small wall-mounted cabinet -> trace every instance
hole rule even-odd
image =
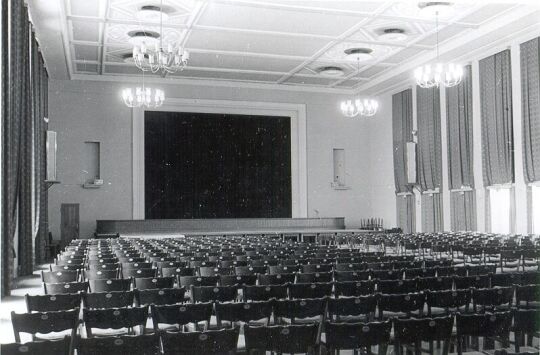
[[[335,189],[340,190],[351,189],[346,185],[345,176],[345,149],[335,148],[333,150],[333,181],[331,185]]]

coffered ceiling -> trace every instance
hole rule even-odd
[[[433,54],[436,41],[436,18],[420,15],[417,1],[368,1],[224,0],[163,0],[163,8],[168,17],[163,26],[163,39],[185,47],[192,54],[186,70],[160,78],[164,80],[199,80],[216,82],[268,84],[274,86],[292,86],[306,89],[361,90],[385,82],[380,78],[391,78],[393,73],[399,73],[405,63]],[[142,30],[160,32],[159,23],[138,21],[136,14],[143,6],[151,5],[160,6],[160,0],[29,0],[31,11],[49,70],[53,78],[103,80],[135,76],[142,74],[129,59],[131,49],[129,32]],[[473,1],[456,1],[453,13],[439,19],[439,39],[441,43],[465,44],[492,23],[508,23],[518,29],[538,25],[539,8],[527,3]],[[347,59],[343,52],[350,48],[369,48],[373,58],[359,63]],[[385,29],[399,29],[404,31],[406,38],[397,42],[379,37]],[[341,68],[341,75],[332,77],[320,73],[322,67]]]

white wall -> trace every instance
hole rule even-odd
[[[80,235],[85,238],[94,232],[96,219],[132,219],[132,133],[131,110],[124,106],[119,95],[121,89],[132,84],[113,82],[83,81],[59,81],[51,80],[49,86],[49,129],[58,132],[57,175],[62,184],[52,186],[49,192],[49,222],[54,238],[60,238],[60,204],[65,203],[80,203]],[[165,90],[167,97],[218,100],[259,101],[305,104],[307,115],[307,165],[308,217],[320,216],[325,217],[344,217],[348,227],[359,226],[361,218],[373,216],[370,203],[373,194],[370,170],[372,165],[370,138],[372,122],[344,119],[339,112],[339,102],[344,96],[325,93],[310,93],[291,91],[199,86],[159,85]],[[99,141],[101,145],[101,177],[104,181],[104,186],[98,189],[83,189],[81,185],[86,181],[86,175],[82,168],[82,149],[85,141]],[[346,181],[351,190],[335,190],[331,187],[332,177],[332,148],[343,148],[346,152]],[[393,190],[393,174],[386,165],[382,166],[386,180],[391,181]]]

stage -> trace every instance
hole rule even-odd
[[[345,229],[345,222],[343,217],[336,217],[332,218],[250,218],[228,219],[161,219],[139,220],[97,220],[96,233],[101,234],[118,233],[123,236],[134,235],[146,235],[153,234],[157,235],[168,234],[210,235],[237,234],[263,234],[267,235],[284,234],[311,234],[309,235],[344,233],[364,233],[369,231],[357,229]]]

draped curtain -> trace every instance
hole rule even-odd
[[[514,181],[514,147],[512,113],[512,98],[510,50],[506,50],[479,61],[482,135],[482,159],[484,186],[488,187],[496,185],[508,185],[508,189]],[[486,207],[486,229],[491,231],[492,217],[492,204],[490,194],[494,191],[487,188]],[[510,205],[508,218],[511,233],[513,231],[515,210]],[[513,187],[511,192],[513,196]]]
[[[443,227],[442,199],[440,195],[440,191],[442,178],[442,159],[441,136],[440,101],[439,88],[432,88],[426,89],[417,87],[417,106],[418,136],[417,173],[421,189],[423,193],[421,200],[422,206],[422,222],[423,232],[434,232],[441,231]]]
[[[512,97],[510,51],[506,50],[481,60],[479,64],[482,130],[482,153],[484,186],[491,186],[497,184],[506,184],[514,182],[514,162],[513,153],[514,149],[512,115]]]
[[[392,100],[393,147],[394,174],[397,204],[396,203],[398,226],[406,233],[411,233],[415,231],[414,196],[412,194],[411,187],[407,185],[407,171],[406,144],[413,141],[413,137],[412,132],[413,128],[412,111],[412,90],[409,89],[393,95]]]
[[[524,174],[526,182],[530,183],[540,181],[540,63],[539,59],[540,53],[540,38],[536,38],[527,42],[521,44],[520,48],[522,103],[523,148]]]
[[[465,66],[463,80],[459,85],[446,89],[446,99],[448,146],[449,186],[451,190],[466,188],[472,189],[464,191],[451,191],[450,201],[451,209],[451,230],[457,231],[468,230],[476,230],[476,211],[474,186],[473,163],[473,122],[472,99],[472,83],[471,66]]]
[[[2,273],[2,296],[10,293],[14,271],[14,257],[17,256],[19,271],[19,275],[31,274],[34,266],[34,241],[38,227],[47,216],[40,212],[41,198],[46,192],[45,187],[42,183],[41,170],[45,157],[44,138],[46,126],[42,123],[44,103],[40,101],[46,97],[47,84],[43,81],[45,69],[41,55],[38,55],[36,41],[31,29],[27,9],[21,0],[9,0],[2,3],[2,140]],[[15,237],[18,238],[18,247],[15,251]]]

